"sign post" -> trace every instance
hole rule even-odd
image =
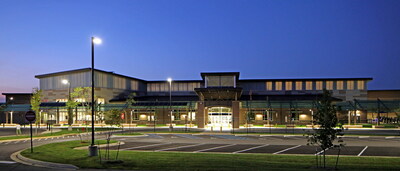
[[[33,139],[32,132],[32,122],[35,121],[36,117],[35,112],[33,111],[30,111],[26,112],[25,116],[26,120],[30,122],[30,129],[31,145],[31,153],[33,153],[33,142],[32,137]]]

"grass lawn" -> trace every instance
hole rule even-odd
[[[69,132],[67,128],[62,128],[61,131],[57,132],[43,134],[33,135],[33,138],[40,137],[58,136],[69,134],[73,134],[86,133],[91,133],[91,129],[85,129],[83,132],[81,128],[75,128],[70,131]],[[30,138],[30,135],[21,135],[17,136],[10,136],[0,137],[0,140],[4,140],[19,139]],[[95,131],[105,131],[116,130],[118,129],[112,128],[96,128]],[[33,133],[35,133],[35,130],[33,130]]]
[[[34,148],[34,153],[30,153],[29,149],[22,152],[25,157],[52,162],[72,164],[82,168],[97,168],[143,170],[308,170],[314,167],[315,160],[314,156],[281,155],[263,154],[227,154],[205,153],[188,153],[166,152],[146,152],[124,151],[119,151],[119,159],[125,161],[121,164],[110,164],[100,163],[99,157],[87,157],[87,150],[75,150],[74,147],[84,146],[88,146],[90,143],[81,143],[77,141],[65,142],[45,145]],[[339,170],[395,170],[400,168],[400,158],[357,157],[340,157]],[[328,156],[327,161],[328,167],[333,167],[335,162],[335,156]],[[115,156],[117,151],[111,151],[110,156]]]

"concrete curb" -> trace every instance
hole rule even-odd
[[[121,141],[119,145],[119,143],[113,143],[109,144],[109,147],[121,145],[124,145],[125,143]],[[84,150],[88,149],[88,146],[85,146],[81,147],[77,147],[73,149]],[[107,144],[103,144],[96,146],[99,148],[103,148],[107,146]]]
[[[131,136],[127,135],[112,135],[111,138],[129,138],[142,137],[146,137],[149,135],[144,134],[146,135],[129,135]]]
[[[19,151],[18,151],[12,154],[10,157],[13,161],[27,165],[42,167],[55,169],[58,170],[75,170],[79,169],[79,167],[69,164],[64,164],[49,162],[41,161],[32,159],[25,157],[20,154],[23,150]]]

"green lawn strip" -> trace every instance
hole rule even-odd
[[[30,153],[29,149],[22,152],[23,156],[39,160],[61,163],[73,164],[81,168],[96,168],[119,169],[161,170],[307,170],[315,166],[315,156],[293,155],[252,154],[232,154],[210,153],[189,153],[167,152],[149,152],[119,151],[119,159],[125,161],[121,164],[110,164],[100,163],[99,157],[88,157],[88,150],[75,150],[74,147],[84,146],[88,146],[90,143],[81,143],[77,141],[64,142],[44,145],[34,148],[34,153]],[[395,170],[400,168],[400,158],[378,157],[351,157],[343,156],[339,158],[339,170]],[[328,167],[334,167],[336,160],[336,156],[327,156],[327,163]],[[111,151],[110,155],[112,158],[116,156],[117,151]]]
[[[73,135],[83,133],[91,133],[91,129],[85,129],[83,132],[81,128],[75,128],[70,131],[69,132],[67,128],[62,128],[61,131],[51,133],[47,133],[43,134],[34,135],[33,138],[44,137],[56,136],[67,135]],[[0,137],[0,140],[8,140],[21,139],[30,138],[30,135],[21,135],[17,136],[10,136]],[[106,131],[116,130],[118,129],[110,128],[97,128],[96,127],[95,132]]]

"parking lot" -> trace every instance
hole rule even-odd
[[[122,137],[114,138],[124,142],[124,144],[120,146],[120,150],[146,151],[163,152],[180,152],[203,153],[225,153],[240,154],[244,153],[263,154],[273,154],[277,155],[282,154],[312,155],[321,154],[322,150],[314,146],[307,146],[306,143],[305,137],[299,136],[256,136],[218,135],[172,134],[149,134],[144,137]],[[341,148],[340,151],[340,155],[353,156],[375,156],[400,157],[400,148],[399,144],[400,140],[398,137],[393,138],[377,137],[379,138],[371,137],[351,137],[344,140],[351,142],[349,144],[361,144],[359,145],[347,145]],[[338,155],[339,149],[330,149],[326,151],[326,155]],[[371,145],[361,145],[363,141],[367,142],[370,144],[376,142],[377,146]],[[383,143],[394,144],[393,146],[378,146]],[[111,149],[116,149],[119,147],[115,146]]]

